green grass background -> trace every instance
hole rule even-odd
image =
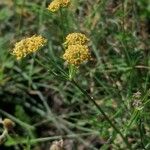
[[[90,39],[89,46],[93,56],[93,60],[81,66],[77,72],[76,79],[82,88],[90,94],[103,109],[110,118],[115,120],[116,125],[129,140],[133,148],[137,150],[150,149],[150,107],[149,103],[150,99],[150,0],[72,0],[69,8],[63,9],[55,13],[51,13],[46,9],[50,1],[46,0],[41,1],[39,0],[0,0],[0,113],[3,118],[7,117],[12,119],[16,124],[15,131],[9,135],[2,148],[9,149],[48,149],[50,143],[54,140],[60,139],[60,136],[65,136],[66,142],[71,140],[73,144],[69,144],[71,150],[80,150],[82,146],[88,150],[97,149],[105,150],[110,149],[118,150],[121,149],[126,150],[125,146],[123,142],[103,117],[78,89],[68,82],[57,78],[49,71],[52,70],[59,73],[57,66],[67,73],[68,69],[62,58],[64,51],[63,44],[66,35],[72,32],[78,32],[85,33]],[[37,53],[29,56],[18,62],[10,53],[16,41],[34,34],[40,34],[48,39],[48,44]],[[134,93],[139,91],[141,94],[140,98],[135,99]],[[133,104],[140,101],[139,108]],[[44,137],[48,137],[48,139],[41,139]],[[52,59],[54,64],[50,63]],[[42,64],[46,65],[45,69]]]

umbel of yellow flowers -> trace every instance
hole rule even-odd
[[[70,45],[80,44],[81,45],[86,44],[89,40],[84,34],[80,33],[72,33],[68,35],[67,34],[66,40],[64,44],[65,46]]]
[[[36,51],[43,46],[44,46],[44,45],[47,41],[46,39],[41,36],[32,35],[34,36],[27,38],[23,39],[19,42],[16,43],[14,48],[12,52],[13,55],[17,57],[15,58],[18,59],[18,60],[22,58],[27,56],[27,55]]]
[[[70,4],[70,0],[54,0],[49,4],[48,9],[49,11],[54,12],[58,11],[61,7],[62,8],[66,7]]]
[[[70,0],[54,0],[49,4],[48,9],[49,11],[54,12],[55,12],[61,8],[67,7],[70,3]]]
[[[66,37],[65,46],[67,46],[67,50],[66,48],[65,52],[63,56],[63,59],[69,64],[76,66],[78,66],[84,62],[90,60],[91,58],[91,54],[86,43],[88,43],[86,42],[90,40],[83,34],[79,33],[72,33],[70,34]]]
[[[91,57],[90,53],[89,52],[88,47],[85,45],[75,44],[77,45],[69,45],[64,54],[63,57],[69,64],[73,64],[73,65],[77,66],[84,62],[85,61],[89,60]]]

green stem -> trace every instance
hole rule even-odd
[[[130,144],[127,139],[115,125],[109,118],[107,115],[102,109],[95,101],[89,94],[78,85],[78,83],[73,80],[71,80],[71,83],[77,87],[88,99],[92,102],[101,113],[107,121],[113,128],[122,138],[129,150],[132,150],[132,148]]]
[[[42,138],[32,139],[30,141],[30,145],[31,145],[42,142],[50,141],[54,140],[67,139],[78,138],[82,136],[82,137],[86,136],[84,137],[91,135],[91,133],[83,133],[79,134],[73,134],[61,136],[46,137]],[[19,139],[21,140],[17,139],[19,140],[17,141],[12,140],[12,141],[8,143],[7,141],[6,145],[8,146],[12,146],[18,144],[27,144],[28,142],[28,140],[24,139],[26,140],[23,140]]]
[[[141,119],[140,119],[138,127],[139,129],[140,135],[141,145],[143,149],[144,150],[146,150],[144,143],[143,134],[144,136],[142,129],[142,123]]]
[[[69,68],[69,80],[72,80],[74,77],[76,73],[76,67],[74,65],[70,65]]]
[[[10,114],[6,112],[1,109],[0,110],[0,114],[1,114],[9,118],[13,121],[17,123],[29,131],[36,129],[33,127],[33,126],[26,123],[18,119]]]

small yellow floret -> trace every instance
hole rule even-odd
[[[91,55],[87,46],[85,45],[75,44],[77,45],[69,45],[65,52],[63,56],[63,59],[70,64],[77,66],[78,66],[85,61],[89,60],[91,57]]]
[[[66,38],[66,40],[64,44],[65,46],[70,45],[80,44],[81,45],[86,44],[89,40],[84,34],[80,33],[73,33],[69,34]]]
[[[70,0],[54,0],[49,4],[48,9],[49,11],[54,12],[58,11],[61,7],[66,7],[70,4]]]
[[[44,45],[47,41],[46,39],[41,36],[32,35],[34,36],[27,38],[23,39],[19,42],[16,43],[14,48],[12,52],[13,55],[17,57],[15,58],[18,59],[18,60],[22,58],[27,56],[27,55],[36,51],[43,46],[44,46]]]
[[[54,12],[60,9],[61,5],[60,0],[55,0],[53,1],[49,4],[48,9],[49,11]]]

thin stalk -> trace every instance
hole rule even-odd
[[[21,35],[22,33],[21,27],[23,23],[23,17],[24,9],[26,1],[27,0],[23,0],[21,6],[21,12],[19,18],[19,22],[17,32],[19,35],[21,30]],[[18,4],[17,3],[17,5],[18,5]]]
[[[127,139],[115,125],[109,118],[107,115],[102,109],[95,101],[87,92],[80,87],[76,81],[72,80],[71,79],[71,83],[74,85],[87,97],[96,107],[104,117],[107,121],[113,128],[121,137],[126,144],[126,146],[130,149],[128,150],[132,150],[131,146]]]
[[[28,130],[31,130],[29,131],[36,129],[31,125],[30,125],[18,119],[10,114],[6,112],[1,109],[0,110],[0,114],[1,114],[9,118],[23,127]]]
[[[29,68],[29,77],[28,84],[29,90],[31,88],[32,82],[32,78],[34,65],[35,59],[36,55],[35,57],[36,54],[36,52],[33,56],[33,58],[31,60],[31,64]]]
[[[142,123],[141,118],[138,126],[140,135],[141,145],[144,150],[146,150],[144,143],[143,134],[144,136],[142,129]]]
[[[46,137],[41,138],[33,139],[30,140],[30,145],[32,145],[38,143],[49,141],[57,140],[64,139],[72,139],[77,138],[78,139],[80,137],[85,137],[93,134],[89,133],[82,133],[80,134],[73,134],[61,136]],[[28,142],[28,140],[24,139],[26,140],[21,140],[21,139],[17,141],[12,140],[11,142],[5,144],[8,146],[12,146],[18,144],[27,144]]]

